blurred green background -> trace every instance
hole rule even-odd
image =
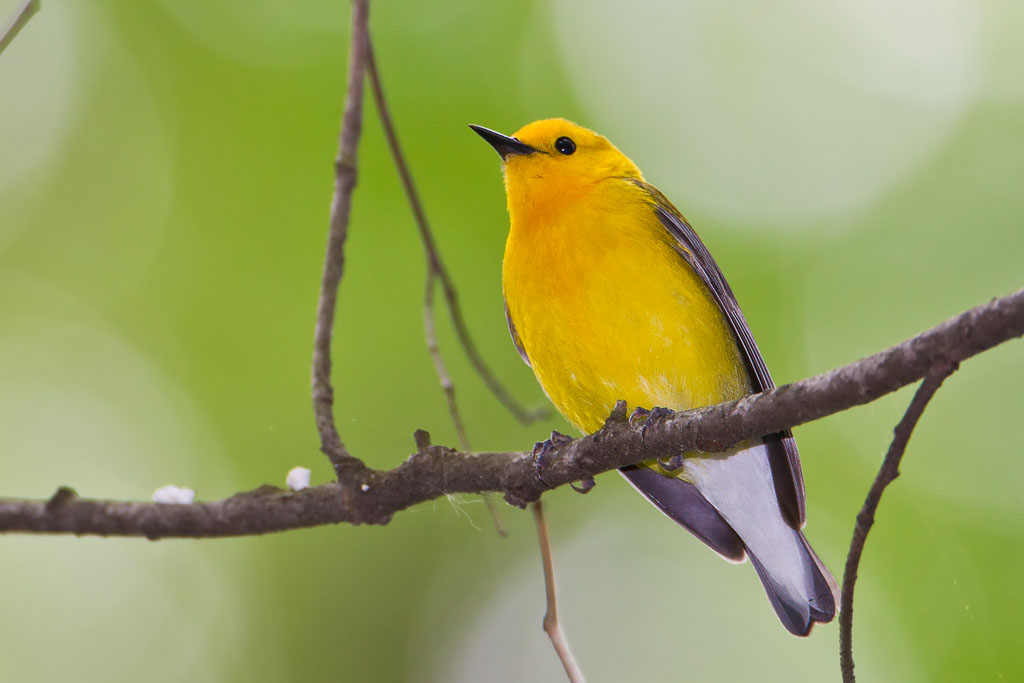
[[[544,398],[507,338],[500,296],[500,262],[507,221],[497,157],[465,125],[478,123],[509,132],[536,118],[563,115],[609,135],[689,217],[729,277],[778,382],[792,381],[859,358],[1024,283],[1024,8],[1012,0],[917,2],[621,3],[556,0],[551,3],[374,3],[370,20],[393,113],[473,332],[491,365],[525,403],[539,406]],[[0,59],[0,496],[45,497],[63,483],[88,496],[144,499],[166,482],[195,488],[203,500],[283,480],[291,466],[310,466],[317,484],[331,478],[316,437],[309,399],[309,360],[344,82],[349,16],[347,2],[49,1]],[[502,506],[511,537],[498,539],[479,500],[462,496],[418,506],[381,528],[339,526],[244,539],[205,541],[0,537],[0,678],[13,681],[561,681],[561,669],[539,626],[544,608],[540,564],[529,514]],[[1019,624],[1024,537],[1019,419],[1024,347],[1017,341],[968,362],[940,391],[912,439],[901,477],[886,495],[865,554],[857,596],[855,655],[864,681],[1012,681],[1024,666]],[[820,626],[808,640],[792,638],[779,625],[750,566],[730,567],[664,518],[612,474],[585,498],[563,489],[548,496],[565,627],[590,681],[836,680],[838,626]],[[392,467],[413,450],[412,430],[426,427],[441,444],[456,442],[422,339],[420,306],[425,261],[369,101],[335,341],[338,428],[353,451],[376,467]],[[808,488],[808,536],[838,576],[857,511],[912,389],[797,430]],[[523,449],[563,421],[519,427],[481,387],[444,326],[441,337],[473,444],[477,449]]]

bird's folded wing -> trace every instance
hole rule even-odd
[[[677,250],[703,281],[723,312],[740,346],[756,391],[763,391],[775,386],[740,307],[720,268],[684,216],[659,190],[641,180],[627,179],[645,191],[660,222],[674,238],[678,246]],[[791,431],[787,430],[765,437],[771,468],[781,508],[788,521],[797,529],[805,524],[805,493],[798,450]]]

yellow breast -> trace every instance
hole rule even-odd
[[[539,382],[557,409],[578,429],[590,433],[601,426],[617,400],[625,400],[631,408],[661,406],[679,410],[738,398],[752,391],[747,371],[725,317],[703,283],[675,249],[673,237],[662,227],[642,189],[625,179],[608,178],[568,201],[531,201],[518,206],[510,195],[511,226],[503,264],[503,285],[509,314]]]

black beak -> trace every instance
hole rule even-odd
[[[497,132],[481,126],[471,124],[468,126],[492,146],[498,153],[504,162],[511,155],[527,155],[540,151],[512,137],[509,137]]]

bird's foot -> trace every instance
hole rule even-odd
[[[569,436],[553,430],[549,439],[542,441],[535,442],[532,452],[536,473],[541,482],[547,487],[547,483],[543,480],[543,472],[546,467],[546,458],[557,452],[558,449],[572,442],[573,439]]]
[[[654,407],[651,411],[638,406],[633,412],[628,419],[628,423],[630,427],[635,429],[639,426],[642,444],[646,449],[646,442],[645,438],[647,429],[656,425],[663,421],[669,416],[673,414],[672,410],[662,407]],[[669,462],[674,462],[675,458],[674,456]]]
[[[574,482],[570,482],[570,487],[579,494],[586,494],[596,486],[595,478],[591,477],[586,479],[581,480],[578,484]]]
[[[644,423],[649,418],[651,411],[641,407],[637,407],[629,417],[628,420],[628,424],[630,427],[635,429],[640,424]]]
[[[684,459],[682,455],[677,454],[666,460],[659,458],[655,460],[661,468],[667,472],[675,472],[684,466]]]

